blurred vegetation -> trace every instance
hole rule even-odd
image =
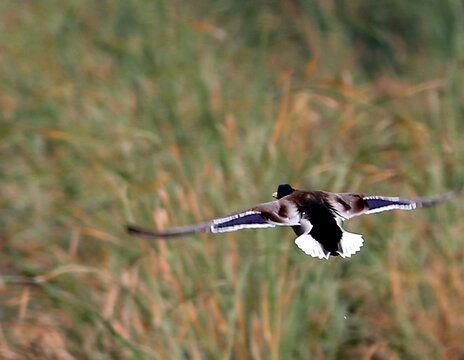
[[[193,236],[178,241],[154,243],[125,235],[124,224],[129,221],[160,229],[210,219],[268,200],[279,183],[292,183],[295,187],[406,196],[427,195],[446,192],[463,182],[464,140],[464,8],[462,1],[338,1],[143,1],[44,1],[0,1],[0,358],[5,359],[351,359],[462,359],[464,355],[464,264],[462,206],[459,201],[426,210],[386,213],[353,220],[347,226],[367,239],[363,250],[350,260],[334,258],[327,262],[308,257],[293,245],[294,235],[289,229],[247,230],[230,234]]]

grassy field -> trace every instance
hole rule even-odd
[[[291,229],[244,230],[236,233],[194,236],[168,242],[152,242],[128,236],[123,229],[126,221],[161,229],[221,216],[268,200],[281,182],[301,188],[416,196],[444,193],[464,182],[464,9],[461,1],[300,1],[251,3],[243,1],[56,1],[2,1],[0,9],[0,359],[464,359],[464,265],[462,196],[451,203],[413,212],[392,212],[356,219],[347,224],[348,230],[365,235],[365,247],[350,260],[331,258],[329,262],[308,257],[295,246]]]

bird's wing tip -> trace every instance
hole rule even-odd
[[[140,227],[136,225],[131,224],[127,224],[126,223],[125,228],[128,234],[135,235],[149,237],[153,238],[154,237],[160,237],[161,235],[155,232]]]
[[[464,184],[461,184],[457,186],[452,190],[445,194],[441,196],[442,201],[439,202],[452,200],[457,196],[458,196],[462,193],[464,186]]]
[[[125,224],[125,230],[129,233],[138,232],[138,227],[136,225],[130,224]]]

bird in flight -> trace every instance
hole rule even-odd
[[[175,228],[161,232],[152,231],[133,225],[127,225],[127,231],[131,234],[149,238],[168,238],[203,232],[219,233],[251,228],[265,228],[279,226],[291,226],[297,236],[295,244],[308,255],[321,259],[339,255],[348,259],[362,248],[364,241],[362,235],[347,232],[342,226],[344,221],[359,215],[370,214],[396,209],[405,210],[412,210],[417,208],[426,207],[452,199],[458,192],[454,191],[440,196],[425,197],[408,199],[404,198],[369,195],[358,193],[334,193],[323,191],[310,191],[296,190],[288,184],[281,184],[273,195],[277,200],[256,205],[244,211],[203,223],[182,227]]]

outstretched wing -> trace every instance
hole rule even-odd
[[[409,199],[394,197],[372,196],[367,196],[362,199],[367,202],[369,209],[363,213],[370,214],[385,211],[397,209],[407,210],[411,210],[423,207],[427,207],[447,201],[453,199],[460,191],[453,191],[446,194],[442,195]]]
[[[182,227],[176,228],[161,232],[145,229],[135,225],[127,225],[127,231],[131,234],[151,238],[162,238],[175,237],[195,233],[207,232],[218,233],[234,231],[249,228],[261,228],[274,227],[278,225],[284,226],[297,225],[300,219],[296,212],[296,207],[285,201],[278,200],[271,202],[260,204],[248,210],[225,217],[212,220],[208,222]]]
[[[208,232],[217,233],[233,231],[246,228],[257,228],[274,227],[275,225],[270,223],[258,212],[249,210],[244,212],[235,214],[230,216],[213,220],[208,222],[175,228],[160,232],[145,229],[135,225],[127,225],[127,231],[131,234],[152,238],[162,238],[182,236],[195,233]]]
[[[414,198],[407,198],[391,197],[372,195],[355,194],[351,193],[333,194],[330,195],[328,200],[335,210],[338,216],[343,220],[351,218],[360,215],[369,214],[398,209],[403,210],[412,210],[418,208],[431,206],[440,203],[453,199],[458,194],[460,190],[456,190],[442,195],[428,197]]]

